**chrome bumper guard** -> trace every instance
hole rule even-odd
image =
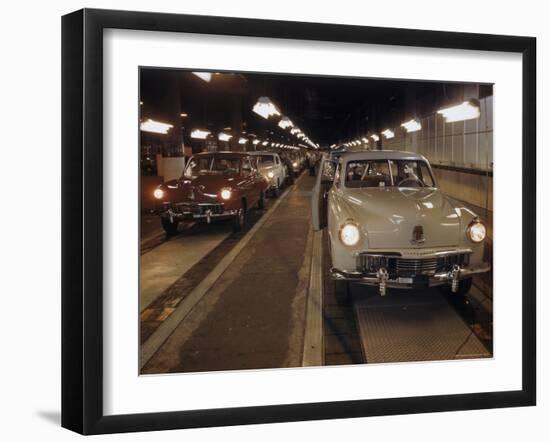
[[[177,212],[170,208],[164,211],[165,212],[161,216],[169,218],[171,222],[175,221],[187,221],[191,220],[200,221],[205,221],[209,223],[213,220],[226,219],[234,217],[238,212],[235,210],[225,210],[222,206],[222,210],[211,210],[211,204],[197,204],[193,210],[189,210],[181,208],[181,210]]]
[[[330,268],[330,277],[335,280],[344,280],[357,283],[375,286],[379,286],[380,293],[383,297],[386,293],[386,288],[393,288],[410,289],[415,287],[415,277],[399,277],[390,278],[385,268],[380,268],[375,275],[358,272],[347,272],[334,268]],[[441,285],[451,283],[453,292],[458,291],[458,282],[463,279],[482,273],[489,271],[491,268],[488,263],[482,263],[477,267],[467,266],[462,267],[455,265],[450,271],[442,272],[438,272],[429,276],[423,276],[426,287],[432,287]]]

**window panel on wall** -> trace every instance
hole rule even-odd
[[[469,167],[479,168],[478,150],[477,141],[478,139],[476,130],[471,132],[464,135],[464,141],[465,145],[464,156],[464,166]]]
[[[455,165],[460,166],[464,165],[464,133],[456,133],[451,136],[452,141],[451,145],[452,145],[451,163]],[[454,126],[459,126],[458,124]]]
[[[443,131],[442,135],[443,149],[441,155],[441,163],[449,164],[452,160],[452,147],[453,149],[452,142],[452,127],[450,123],[445,123],[441,126],[443,126]]]
[[[485,98],[480,101],[480,116],[479,121],[480,125],[479,126],[481,132],[486,130],[493,131],[493,98],[494,97],[490,96]]]
[[[435,160],[438,162],[442,162],[442,154],[444,145],[444,141],[442,137],[443,133],[443,126],[444,124],[442,119],[437,115],[432,117],[434,129],[434,137],[435,145],[434,143],[435,153]]]
[[[492,132],[481,132],[479,135],[479,165],[481,169],[485,169],[490,168],[493,158],[492,142],[493,142]]]

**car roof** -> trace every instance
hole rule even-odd
[[[241,157],[246,156],[251,154],[252,153],[241,151],[217,151],[213,152],[206,152],[196,153],[192,155],[198,157],[205,156],[222,155],[225,157],[230,156]]]
[[[251,151],[253,152],[249,152],[249,154],[254,155],[277,155],[279,154],[275,152],[265,151]]]
[[[367,150],[363,151],[359,151],[342,153],[341,158],[343,162],[357,160],[418,160],[427,161],[425,157],[420,154],[406,151],[388,150]]]

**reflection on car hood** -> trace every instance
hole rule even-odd
[[[367,235],[369,248],[381,249],[388,248],[432,247],[453,246],[458,244],[460,232],[460,219],[454,208],[439,190],[431,188],[406,188],[388,187],[386,188],[348,188],[341,194],[342,198],[337,200],[341,206],[341,213],[348,216],[360,224],[362,229]],[[418,242],[414,233],[417,226],[422,226],[424,242]]]
[[[234,174],[200,174],[193,178],[183,178],[178,185],[184,193],[184,196],[192,200],[202,201],[215,199],[219,193],[223,188],[236,188],[243,179],[241,176]]]

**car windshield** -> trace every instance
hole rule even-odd
[[[424,161],[412,160],[385,160],[360,160],[348,161],[346,165],[345,186],[351,188],[374,187],[436,187],[428,165]]]
[[[274,162],[273,157],[272,155],[259,155],[255,157],[257,157],[257,160],[258,166],[266,166],[273,165]]]
[[[232,157],[206,156],[199,157],[192,157],[189,161],[184,172],[184,176],[190,178],[202,174],[238,174],[240,170],[240,158]]]

